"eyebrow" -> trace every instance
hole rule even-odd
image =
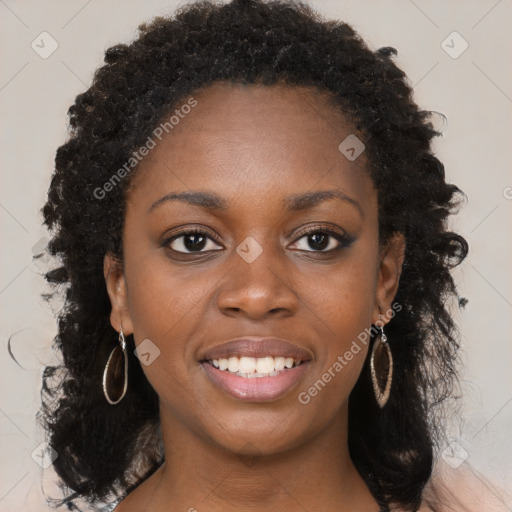
[[[361,215],[364,216],[364,215],[361,205],[355,200],[340,190],[334,189],[329,190],[310,192],[300,194],[296,194],[285,198],[284,203],[288,211],[301,211],[315,206],[324,201],[332,199],[337,199],[355,206]]]
[[[291,212],[302,211],[313,207],[326,200],[337,199],[355,206],[361,215],[364,216],[361,206],[358,202],[340,190],[333,189],[329,190],[302,193],[289,196],[283,200],[283,204],[286,209]],[[164,203],[176,201],[181,201],[191,205],[198,206],[210,210],[228,210],[228,202],[223,198],[215,194],[198,191],[187,191],[189,192],[170,193],[155,201],[148,210],[148,214]]]

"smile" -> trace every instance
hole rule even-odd
[[[258,357],[235,357],[215,359],[208,362],[221,371],[225,371],[244,378],[254,378],[273,377],[278,375],[284,370],[293,368],[300,365],[303,361],[290,357],[274,356]]]
[[[292,391],[303,377],[313,358],[313,354],[308,349],[277,338],[244,337],[226,342],[211,348],[205,352],[199,360],[207,378],[216,388],[238,400],[253,402],[265,402],[277,400]]]

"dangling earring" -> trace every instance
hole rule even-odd
[[[107,401],[113,405],[119,403],[124,397],[126,393],[128,385],[128,357],[126,347],[126,343],[122,327],[119,334],[119,343],[111,352],[106,364],[103,374],[103,391]]]
[[[383,328],[381,328],[380,335],[373,345],[370,361],[370,365],[372,382],[377,402],[381,409],[385,406],[389,398],[392,380],[393,370],[393,361],[391,351],[385,334]]]

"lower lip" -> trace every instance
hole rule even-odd
[[[202,365],[209,379],[218,387],[236,399],[251,402],[260,402],[271,401],[279,398],[291,390],[298,382],[302,377],[309,363],[305,362],[296,367],[281,371],[277,376],[247,378],[241,377],[228,371],[219,370],[207,362],[203,362]]]

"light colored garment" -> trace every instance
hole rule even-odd
[[[126,496],[121,496],[111,503],[109,504],[100,511],[103,512],[114,512],[114,511],[117,506],[125,497]]]

